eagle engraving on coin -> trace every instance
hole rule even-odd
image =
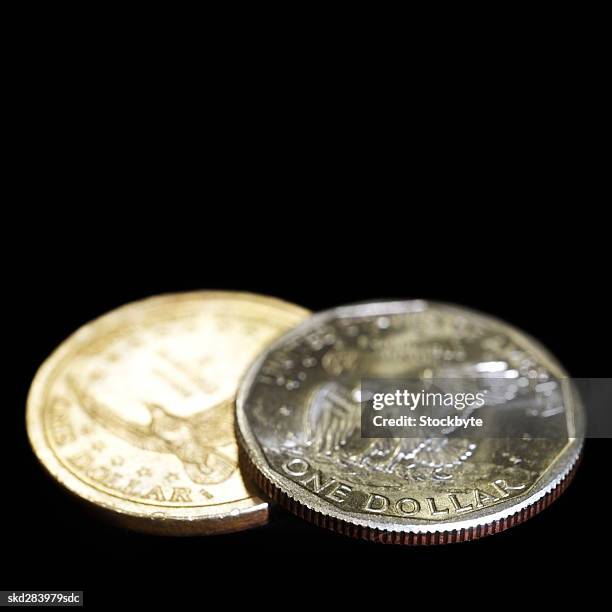
[[[456,427],[446,427],[432,435],[392,438],[362,438],[360,392],[359,386],[353,388],[346,382],[334,378],[314,388],[305,403],[302,443],[297,444],[292,436],[282,446],[288,453],[333,465],[350,482],[369,482],[375,475],[378,486],[401,488],[404,480],[427,481],[453,480],[456,468],[473,460],[479,441],[455,435]],[[459,380],[462,391],[485,392],[487,400],[485,405],[489,408],[503,406],[508,410],[529,409],[532,414],[541,413],[559,401],[558,393],[543,395],[536,385],[508,385],[504,376],[513,377],[515,373],[506,362],[480,362],[455,365],[442,365],[436,369],[436,377],[449,384]],[[430,369],[418,371],[418,376],[425,386]],[[462,417],[468,417],[479,408],[468,406],[462,410]],[[452,414],[454,409],[450,408],[436,415],[441,416]],[[540,376],[550,376],[547,371],[541,369]],[[346,376],[352,366],[348,366],[342,371]]]
[[[239,382],[249,364],[272,340],[304,319],[309,313],[302,308],[267,296],[235,292],[197,291],[156,296],[124,305],[84,325],[67,338],[39,368],[28,396],[26,422],[31,445],[42,465],[57,482],[83,500],[95,513],[128,528],[163,535],[197,535],[237,531],[268,522],[268,504],[238,470],[238,449],[234,428],[234,402]]]
[[[571,479],[582,447],[584,419],[582,406],[561,366],[541,345],[521,332],[492,317],[457,306],[420,301],[361,303],[318,313],[275,342],[251,367],[241,386],[237,401],[237,428],[246,470],[274,500],[317,524],[366,539],[405,544],[452,542],[494,533],[532,516],[554,500]],[[417,411],[419,426],[412,430],[376,429],[363,417],[368,400],[368,380],[384,386],[396,381],[416,390],[453,391],[486,397],[479,405],[439,405],[434,412]],[[406,416],[406,409],[397,406],[383,411],[387,421]],[[465,429],[461,421],[483,421],[482,430]]]
[[[434,437],[420,438],[381,438],[373,439],[361,437],[361,405],[355,398],[357,390],[352,391],[336,381],[321,386],[312,394],[307,411],[304,429],[306,436],[305,453],[332,463],[345,472],[348,480],[355,480],[357,468],[363,474],[374,475],[392,484],[395,477],[400,479],[417,478],[448,479],[453,468],[471,457],[476,446],[471,440]]]
[[[179,417],[171,414],[161,405],[148,402],[144,404],[150,413],[150,423],[146,426],[130,422],[120,417],[117,413],[98,401],[84,390],[73,377],[67,377],[67,383],[82,409],[95,421],[109,431],[136,446],[145,450],[173,454],[181,460],[189,477],[198,484],[217,484],[228,479],[237,467],[232,459],[224,455],[218,448],[232,443],[234,438],[233,429],[233,399],[229,399],[206,410],[187,417]]]

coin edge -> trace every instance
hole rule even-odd
[[[274,307],[307,318],[313,313],[307,309],[276,297],[248,292],[220,290],[200,290],[194,291],[162,293],[125,303],[85,322],[60,342],[39,366],[32,380],[26,399],[25,426],[30,447],[46,474],[72,497],[83,503],[95,514],[99,514],[108,522],[142,532],[163,535],[208,535],[234,532],[265,525],[269,519],[269,506],[267,501],[258,496],[250,496],[235,503],[251,500],[254,504],[248,508],[240,509],[237,515],[233,515],[231,510],[198,515],[194,518],[172,515],[164,510],[165,518],[154,518],[149,514],[117,507],[106,499],[107,494],[100,492],[106,497],[102,501],[70,486],[64,477],[77,478],[55,459],[50,448],[45,444],[41,424],[36,423],[36,403],[39,399],[50,371],[71,343],[75,342],[103,320],[120,316],[124,311],[159,302],[185,301],[196,299],[249,301]],[[221,522],[229,523],[227,527],[221,526]],[[215,508],[212,504],[202,508]],[[51,456],[51,466],[47,455]],[[219,506],[235,502],[225,502]],[[248,367],[240,378],[247,373]],[[125,501],[134,505],[138,503]],[[239,381],[236,394],[240,387]]]

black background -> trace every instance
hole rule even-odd
[[[307,18],[270,20],[267,30],[236,10],[224,29],[217,21],[193,19],[193,34],[181,22],[152,24],[149,12],[131,21],[126,11],[110,14],[99,37],[94,32],[104,15],[86,20],[72,10],[56,25],[38,11],[11,27],[16,36],[5,61],[2,239],[3,367],[0,481],[0,589],[83,589],[87,608],[131,610],[162,602],[170,609],[252,608],[293,609],[437,610],[518,608],[610,600],[610,440],[588,440],[575,482],[551,507],[519,527],[475,542],[431,548],[385,546],[349,539],[314,527],[280,510],[266,528],[236,534],[190,539],[151,537],[111,527],[86,514],[38,465],[25,435],[25,400],[34,373],[50,352],[80,325],[120,304],[161,292],[201,289],[247,290],[273,295],[318,310],[344,303],[381,298],[427,298],[459,303],[503,318],[541,340],[575,377],[610,376],[609,98],[606,85],[605,40],[593,18],[549,10],[541,20],[530,11],[462,23],[441,13],[432,21],[398,20],[397,34],[385,23],[354,26],[352,12],[335,21],[316,13],[316,25],[298,39],[294,27]]]
[[[599,272],[607,263],[607,245],[597,235],[596,219],[561,226],[558,211],[537,217],[534,202],[516,195],[501,205],[491,196],[477,212],[450,189],[442,202],[398,193],[392,205],[386,195],[347,193],[341,200],[321,195],[295,199],[288,191],[273,198],[244,189],[239,200],[223,203],[212,197],[194,197],[191,208],[167,184],[163,194],[146,192],[152,199],[130,215],[82,201],[66,218],[37,225],[37,232],[21,245],[25,258],[8,270],[9,296],[10,387],[16,392],[4,407],[12,423],[4,437],[7,454],[2,502],[3,588],[84,589],[87,606],[111,605],[118,595],[132,602],[177,601],[203,607],[213,606],[217,595],[234,605],[302,603],[352,605],[383,596],[389,605],[458,597],[467,605],[492,605],[524,596],[531,590],[558,589],[563,576],[587,565],[594,581],[603,567],[594,561],[608,540],[606,501],[598,495],[607,485],[609,441],[589,440],[576,481],[553,506],[522,526],[476,542],[432,548],[406,548],[355,541],[311,526],[278,509],[268,527],[236,534],[192,539],[149,537],[108,526],[89,516],[44,474],[31,453],[24,432],[24,400],[34,372],[48,353],[79,325],[127,301],[161,292],[208,288],[245,290],[271,294],[316,310],[348,302],[380,297],[427,298],[459,303],[498,315],[543,341],[574,376],[606,376],[609,372],[606,286],[610,280]],[[592,240],[578,247],[580,233]]]
[[[215,60],[192,71],[165,55],[109,66],[107,39],[96,58],[77,68],[78,49],[68,45],[61,61],[46,52],[35,55],[14,93],[19,112],[6,116],[19,128],[4,169],[12,191],[3,219],[4,375],[2,448],[0,589],[84,589],[86,607],[166,602],[207,609],[214,606],[324,609],[329,606],[397,610],[415,606],[487,609],[544,600],[576,590],[594,595],[596,583],[608,590],[610,441],[589,439],[575,482],[551,508],[524,524],[499,535],[464,544],[427,548],[384,546],[346,538],[309,525],[280,510],[266,528],[224,536],[183,539],[144,536],[106,525],[89,516],[48,477],[34,459],[25,434],[25,401],[30,382],[43,359],[81,324],[123,303],[162,292],[202,289],[244,290],[273,295],[318,310],[345,303],[381,298],[424,298],[460,303],[503,318],[541,340],[575,377],[610,376],[610,241],[606,158],[597,151],[604,145],[602,79],[571,53],[554,68],[545,57],[525,83],[522,67],[514,65],[516,41],[509,45],[511,70],[476,70],[449,56],[431,73],[421,62],[430,52],[431,41],[410,68],[424,70],[422,82],[406,97],[404,69],[384,76],[378,63],[360,62],[353,80],[342,61],[323,82],[318,76],[269,67],[279,53],[271,49],[270,63],[240,56],[230,71]],[[581,106],[567,94],[573,87],[583,99]]]

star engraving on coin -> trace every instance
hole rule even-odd
[[[307,317],[308,311],[273,298],[233,292],[196,292],[158,296],[123,306],[82,327],[63,343],[40,368],[31,386],[27,407],[27,430],[34,450],[40,461],[53,477],[108,518],[131,528],[154,533],[179,535],[219,533],[260,525],[268,521],[268,505],[243,478],[238,468],[238,451],[234,431],[234,400],[240,378],[249,364],[269,342]]]
[[[116,435],[143,449],[171,453],[181,460],[188,474],[193,481],[200,484],[209,484],[221,482],[227,479],[237,467],[233,461],[217,449],[231,443],[234,439],[232,414],[233,408],[233,399],[228,399],[203,412],[195,414],[189,418],[182,418],[170,414],[159,404],[146,403],[151,419],[147,426],[137,425],[122,418],[86,393],[73,378],[69,377],[67,383],[81,407],[91,418]]]
[[[304,518],[346,534],[376,541],[408,544],[454,542],[494,533],[528,518],[554,500],[571,479],[581,448],[584,417],[581,404],[567,386],[567,373],[539,344],[503,322],[461,307],[414,301],[361,304],[318,313],[275,342],[254,364],[243,381],[237,400],[237,427],[244,468],[272,498]],[[480,407],[461,407],[461,417],[487,416],[487,428],[478,436],[452,425],[411,436],[367,437],[362,430],[361,383],[368,378],[411,378],[426,386],[440,380],[460,382],[462,390],[488,398]],[[437,416],[452,416],[455,407],[442,408]],[[278,415],[287,404],[294,408],[280,419]]]

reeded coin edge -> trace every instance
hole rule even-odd
[[[562,366],[543,345],[528,334],[495,317],[471,308],[446,303],[421,300],[404,301],[388,300],[375,303],[361,303],[335,308],[315,314],[273,342],[254,362],[244,377],[237,395],[235,424],[239,450],[239,457],[247,475],[272,499],[295,514],[318,525],[350,535],[352,531],[360,532],[353,536],[375,541],[382,541],[394,533],[398,543],[412,543],[435,544],[437,538],[449,534],[438,543],[463,541],[502,531],[535,515],[553,502],[570,483],[582,452],[583,438],[571,437],[550,466],[525,493],[491,509],[487,508],[461,521],[425,525],[421,523],[410,525],[399,523],[391,517],[381,517],[390,528],[379,527],[381,521],[354,518],[323,500],[315,499],[316,505],[325,509],[326,514],[315,509],[311,500],[314,496],[311,492],[298,490],[298,485],[287,479],[289,484],[285,485],[282,475],[275,472],[269,465],[264,453],[249,426],[244,409],[249,389],[259,369],[269,354],[314,325],[335,317],[371,316],[377,314],[399,314],[419,311],[430,305],[456,311],[466,311],[500,328],[521,344],[526,342],[559,378],[568,377]],[[581,401],[575,401],[573,413],[568,413],[568,429],[574,433],[576,414],[585,414]],[[461,537],[461,533],[470,533],[470,537]]]
[[[124,304],[108,311],[83,324],[62,341],[58,345],[39,367],[30,386],[26,402],[25,424],[30,445],[39,463],[47,474],[71,496],[93,514],[110,523],[141,532],[159,535],[208,535],[234,532],[265,525],[269,519],[269,509],[267,501],[256,495],[238,501],[184,508],[162,506],[158,517],[138,509],[139,504],[98,490],[94,496],[90,491],[89,486],[62,464],[48,445],[37,410],[47,380],[57,361],[61,360],[72,344],[85,341],[92,333],[97,325],[106,325],[129,314],[131,310],[140,306],[153,306],[167,302],[184,302],[197,299],[249,301],[305,317],[311,313],[307,309],[275,297],[247,292],[216,290],[200,290],[185,292],[170,292],[147,297]],[[230,510],[222,507],[234,503],[237,507]],[[126,507],[118,507],[115,499],[121,501]]]
[[[244,448],[239,432],[239,460],[241,468],[248,478],[252,479],[270,499],[298,517],[315,525],[355,539],[362,539],[377,543],[416,546],[421,546],[459,543],[478,539],[499,533],[522,523],[538,514],[551,505],[566,489],[572,481],[579,466],[581,455],[580,453],[567,474],[550,490],[533,502],[519,510],[496,519],[479,523],[471,526],[437,530],[433,526],[421,531],[383,529],[358,522],[351,522],[335,516],[322,513],[297,500],[270,480],[260,471]]]

